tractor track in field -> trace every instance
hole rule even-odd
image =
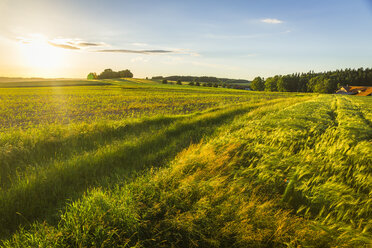
[[[364,114],[359,105],[352,101],[351,99],[344,96],[343,95],[343,99],[347,101],[353,108],[354,109],[356,110],[359,117],[364,121],[367,126],[372,129],[372,122],[366,118]],[[372,137],[372,134],[371,135]]]

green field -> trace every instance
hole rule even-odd
[[[15,88],[22,87],[20,88],[33,87],[51,87],[72,86],[81,86],[102,85],[109,85],[112,83],[100,81],[77,80],[63,79],[14,79],[0,78],[0,89],[3,88]]]
[[[260,92],[180,85],[164,85],[154,81],[141,79],[120,79],[116,80],[88,81],[98,85],[73,85],[54,87],[13,87],[0,89],[0,236],[3,247],[366,247],[371,244],[372,226],[372,98],[364,97],[309,94]]]

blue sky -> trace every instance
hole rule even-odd
[[[161,75],[207,75],[223,77],[252,79],[256,76],[267,76],[313,70],[320,71],[347,68],[372,67],[372,0],[334,1],[232,1],[111,1],[95,0],[91,1],[75,0],[0,0],[0,39],[0,76],[85,77],[88,72],[93,71],[99,72],[106,68],[117,70],[128,68],[138,77]]]

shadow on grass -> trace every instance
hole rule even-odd
[[[5,191],[0,193],[0,235],[4,237],[12,233],[21,225],[26,225],[36,220],[47,220],[52,223],[57,219],[56,212],[65,206],[66,201],[76,199],[89,188],[99,186],[108,186],[118,180],[124,181],[133,172],[153,166],[160,166],[168,162],[179,152],[193,143],[199,142],[202,138],[212,135],[218,127],[230,121],[236,116],[251,110],[253,106],[247,106],[203,114],[195,117],[177,121],[157,132],[149,134],[133,141],[115,142],[114,143],[69,159],[63,162],[58,162],[53,166],[29,177]]]
[[[101,146],[108,144],[118,139],[123,140],[129,139],[132,137],[140,135],[145,132],[160,130],[171,123],[182,118],[182,116],[162,116],[149,118],[139,121],[132,121],[120,123],[119,126],[99,125],[94,126],[93,129],[79,131],[74,134],[64,134],[69,130],[57,130],[56,133],[62,133],[55,137],[47,137],[34,141],[34,137],[18,137],[23,141],[18,144],[13,144],[12,148],[0,154],[0,186],[3,190],[11,187],[11,182],[14,182],[14,177],[20,177],[27,172],[26,167],[46,167],[54,160],[65,160],[76,154],[80,154],[97,149]],[[49,134],[49,131],[44,132]]]

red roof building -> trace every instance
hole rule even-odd
[[[372,96],[372,87],[366,86],[345,86],[343,87],[342,87],[335,93],[338,94],[354,95],[361,96]]]

